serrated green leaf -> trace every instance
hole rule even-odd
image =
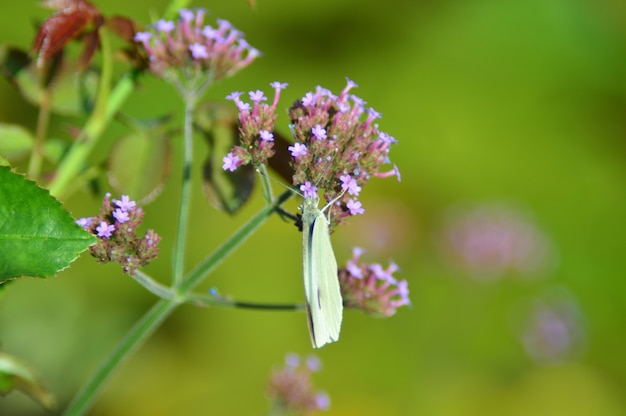
[[[222,158],[234,145],[238,143],[237,114],[232,107],[217,103],[209,102],[199,106],[197,113],[197,127],[203,134],[209,147],[209,152],[203,167],[203,189],[206,197],[214,207],[232,214],[238,211],[249,198],[253,189],[255,174],[254,168],[250,165],[241,166],[235,172],[223,171],[222,166]]]
[[[16,358],[8,354],[0,352],[0,395],[6,394],[15,389],[21,390],[39,403],[45,408],[49,410],[53,409],[55,405],[55,397],[48,391],[44,387],[30,368],[25,364]]]
[[[31,150],[33,146],[34,140],[32,133],[25,128],[19,125],[4,123],[0,123],[0,154],[9,159],[14,160],[28,154]]]
[[[108,162],[108,177],[110,183],[117,193],[129,196],[140,203],[145,204],[155,199],[159,194],[168,175],[171,155],[171,147],[168,135],[157,131],[160,129],[154,129],[131,134],[123,137],[116,142],[111,151]]]
[[[48,192],[22,176],[11,172],[9,168],[0,167],[0,285],[3,281],[21,276],[48,277],[67,267],[79,254],[95,242],[96,238],[74,223],[70,214],[66,212],[58,201],[50,196]]]

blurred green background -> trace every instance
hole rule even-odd
[[[290,83],[281,100],[284,109],[318,84],[339,92],[348,76],[360,85],[354,92],[383,114],[379,126],[400,141],[390,155],[402,172],[402,181],[375,179],[361,193],[366,213],[335,233],[332,240],[339,264],[345,263],[354,244],[366,249],[365,260],[386,264],[391,258],[402,268],[396,277],[409,280],[412,304],[389,319],[371,318],[355,310],[345,313],[341,341],[317,351],[324,368],[313,380],[331,396],[330,415],[626,415],[626,280],[625,263],[626,4],[615,0],[408,1],[317,1],[259,0],[255,11],[242,0],[194,3],[211,10],[213,16],[230,20],[264,56],[243,72],[209,90],[207,98],[220,99],[232,91],[270,90],[269,83],[277,80]],[[90,415],[262,415],[268,407],[265,391],[268,374],[290,351],[305,355],[312,352],[303,313],[207,309],[183,306],[115,373]],[[98,266],[85,254],[70,269],[47,281],[25,279],[12,285],[0,302],[0,348],[32,364],[63,405],[155,299],[114,265]],[[213,287],[238,299],[272,302],[302,301],[300,236],[293,226],[274,218],[208,278],[203,290]],[[530,273],[513,267],[488,271],[469,267],[444,243],[446,233],[464,221],[475,222],[463,229],[487,245],[512,233],[533,248],[522,260],[540,265]],[[204,258],[263,204],[259,193],[233,218],[210,207],[200,191],[200,171],[195,169],[189,265]],[[147,206],[146,225],[162,235],[162,256],[145,271],[168,282],[180,179],[177,161],[165,190],[156,202]],[[0,5],[0,42],[28,48],[34,36],[33,23],[49,14],[31,0]],[[123,110],[141,118],[173,112],[180,119],[181,103],[171,87],[148,76]],[[3,78],[0,82],[0,121],[20,123],[34,129],[36,113]],[[96,1],[106,15],[123,14],[145,23],[165,10],[166,1]],[[0,415],[38,415],[46,413],[19,392],[0,399]],[[100,199],[76,194],[64,204],[77,217],[97,214]],[[69,120],[53,117],[52,133],[61,136]],[[106,133],[113,138],[122,134],[125,128],[115,124]],[[508,219],[500,220],[494,207],[506,206]],[[203,160],[207,149],[198,141],[195,153]],[[286,116],[276,126],[287,134]],[[476,221],[475,210],[487,213]]]

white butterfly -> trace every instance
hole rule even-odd
[[[319,348],[328,343],[338,341],[342,320],[343,304],[338,277],[338,268],[330,240],[329,229],[329,224],[323,212],[335,201],[333,201],[321,210],[318,208],[319,198],[304,198],[301,208],[302,212],[303,256],[304,284],[309,328],[313,347]]]

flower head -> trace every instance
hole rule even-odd
[[[294,170],[293,181],[294,186],[309,181],[317,185],[323,192],[323,196],[328,203],[339,196],[339,203],[333,204],[330,210],[331,226],[339,224],[348,216],[362,214],[364,210],[360,202],[355,198],[360,192],[363,185],[373,176],[380,176],[379,170],[382,165],[388,163],[390,143],[380,141],[381,131],[372,121],[380,116],[377,112],[367,108],[363,100],[348,92],[357,85],[349,79],[345,88],[337,95],[322,87],[317,87],[315,91],[306,93],[303,98],[295,103],[289,110],[292,133],[296,142],[307,148],[306,154],[292,151],[291,165]]]
[[[344,268],[339,269],[339,278],[343,300],[346,307],[359,309],[367,313],[382,316],[392,316],[399,307],[410,304],[408,285],[406,280],[397,281],[392,274],[399,269],[393,261],[386,269],[379,264],[369,264],[359,261],[363,251],[358,248],[353,248],[353,255]]]
[[[119,263],[127,274],[133,274],[138,267],[143,267],[150,263],[159,253],[157,246],[161,238],[152,230],[148,230],[143,237],[138,236],[137,229],[141,224],[144,213],[127,195],[123,195],[121,200],[111,200],[111,195],[106,193],[100,214],[97,216],[78,219],[76,223],[98,237],[99,241],[89,249],[91,254],[99,263],[114,262]]]
[[[135,33],[134,40],[142,44],[147,56],[150,70],[158,76],[177,79],[174,74],[181,74],[180,70],[187,70],[192,69],[201,76],[209,75],[213,81],[232,75],[248,65],[261,54],[246,42],[242,33],[225,20],[218,20],[218,27],[214,28],[210,25],[205,25],[206,12],[202,9],[191,10],[183,9],[179,11],[180,16],[177,21],[160,20],[146,31]]]
[[[288,414],[305,414],[321,410],[327,410],[330,405],[330,399],[326,393],[315,391],[311,378],[312,373],[320,370],[320,360],[315,356],[309,356],[303,363],[299,355],[291,353],[287,355],[284,367],[274,370],[271,374],[267,389],[268,395],[272,403],[274,409],[279,409]]]
[[[289,163],[294,172],[291,179],[294,186],[300,186],[308,182],[320,189],[326,202],[338,199],[330,208],[331,227],[343,222],[347,217],[365,213],[362,203],[356,199],[365,183],[373,176],[382,177],[396,176],[400,180],[400,173],[395,165],[390,171],[381,171],[382,166],[390,163],[389,156],[390,147],[397,142],[389,135],[381,131],[375,121],[381,117],[380,113],[365,106],[365,101],[349,92],[357,85],[348,78],[346,87],[337,95],[319,86],[313,92],[308,92],[289,109],[290,129],[295,143],[287,147],[290,156]],[[275,148],[259,133],[263,130],[272,131],[276,117],[275,110],[280,90],[284,88],[283,84],[274,82],[275,98],[271,106],[261,103],[266,99],[261,91],[253,91],[249,94],[253,106],[242,102],[239,93],[229,95],[239,109],[240,135],[241,145],[236,147],[243,163],[264,164],[275,152]]]
[[[231,153],[238,156],[240,165],[252,163],[255,167],[262,164],[267,164],[269,158],[275,154],[273,128],[277,116],[275,111],[280,95],[280,91],[288,85],[284,83],[274,82],[271,84],[275,91],[274,98],[271,106],[264,102],[268,100],[262,90],[250,91],[248,95],[252,104],[244,102],[241,98],[242,92],[233,92],[225,98],[234,101],[239,111],[239,133],[240,145],[234,147]]]

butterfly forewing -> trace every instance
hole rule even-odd
[[[328,222],[323,213],[318,207],[318,201],[314,199],[305,199],[303,205],[303,259],[305,292],[309,327],[313,346],[318,348],[328,343],[338,340],[341,326],[343,304],[337,274],[337,265],[330,241]]]

